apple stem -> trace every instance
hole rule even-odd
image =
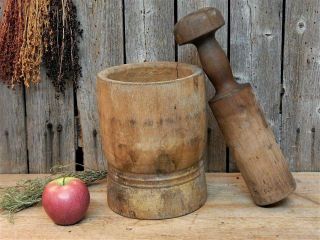
[[[63,187],[65,184],[65,178],[67,177],[63,177]]]

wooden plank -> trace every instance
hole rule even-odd
[[[283,115],[282,120],[283,125],[282,132],[282,147],[290,163],[291,170],[298,171],[320,171],[320,91],[319,77],[320,75],[320,43],[319,39],[320,33],[320,2],[317,0],[304,1],[301,0],[297,1],[286,1],[285,29],[283,82],[284,92],[282,110]]]
[[[28,173],[27,155],[26,136],[25,119],[24,100],[23,95],[22,88],[19,88],[15,91],[8,89],[5,85],[1,84],[0,87],[0,124],[1,128],[0,137],[0,173]]]
[[[207,175],[208,191],[208,199],[205,205],[197,211],[182,217],[164,220],[141,220],[125,218],[112,212],[107,206],[106,181],[90,187],[91,203],[85,219],[76,225],[65,227],[56,225],[48,218],[40,205],[20,212],[15,217],[15,224],[9,223],[4,215],[0,216],[1,239],[122,239],[191,239],[276,239],[319,239],[320,235],[319,227],[320,221],[320,213],[319,209],[320,201],[320,173],[298,173],[294,175],[298,183],[297,190],[285,200],[272,207],[258,207],[253,204],[246,187],[239,173],[228,174],[218,173],[211,173]],[[12,185],[19,179],[39,177],[36,175],[0,175],[0,187]]]
[[[174,17],[174,1],[158,0],[138,0],[136,1],[124,0],[125,18],[125,39],[126,59],[126,63],[153,61],[174,61],[175,59],[174,39],[173,35]]]
[[[207,161],[206,165],[208,171],[221,172],[226,172],[226,146],[224,141],[223,136],[211,111],[208,105],[207,107],[208,117],[208,136],[207,157]],[[227,54],[228,30],[228,1],[222,0],[200,0],[202,1],[194,0],[178,0],[177,5],[178,20],[184,16],[192,12],[204,7],[215,7],[220,10],[224,18],[226,23],[224,27],[217,32],[216,36],[218,41]],[[201,66],[199,58],[195,47],[191,45],[187,45],[183,46],[178,46],[178,61],[189,63]],[[207,97],[209,101],[214,95],[214,89],[211,83],[207,79]]]
[[[25,118],[25,112],[23,92],[23,88],[19,88],[15,91],[11,90],[4,85],[0,84],[0,145],[0,173],[24,173],[28,172],[27,159],[26,135]],[[0,18],[1,18],[5,2],[4,0],[0,0]]]
[[[241,83],[250,82],[256,94],[258,100],[266,117],[268,123],[275,134],[278,144],[280,141],[280,132],[281,118],[280,114],[281,70],[281,53],[282,31],[282,0],[265,0],[261,1],[255,0],[235,0],[230,2],[230,60],[234,75],[236,80]],[[230,155],[230,160],[229,171],[237,171],[234,161]]]
[[[99,133],[99,124],[96,99],[96,77],[97,73],[107,67],[123,63],[123,40],[122,5],[122,1],[104,0],[95,1],[91,0],[74,1],[77,7],[78,15],[83,31],[83,38],[80,44],[80,48],[82,71],[83,76],[79,82],[80,87],[77,92],[77,100],[80,118],[82,133],[82,143],[84,155],[84,163],[86,167],[97,169],[103,169],[107,166],[102,152],[101,145],[101,141]]]
[[[26,103],[28,147],[29,159],[29,169],[30,173],[44,173],[48,172],[52,166],[59,164],[66,165],[70,164],[70,169],[74,169],[75,158],[74,135],[74,114],[73,83],[69,82],[66,86],[65,95],[60,95],[59,99],[56,98],[56,93],[50,79],[46,77],[45,69],[42,69],[41,74],[41,82],[37,85],[33,85],[28,89],[26,89]]]

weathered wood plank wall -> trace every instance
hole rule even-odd
[[[72,83],[67,86],[65,93],[57,98],[54,88],[50,80],[46,77],[46,73],[43,69],[41,73],[42,78],[40,83],[37,86],[33,85],[25,91],[27,138],[27,144],[29,164],[29,173],[35,173],[48,172],[53,165],[60,164],[66,165],[69,164],[74,163],[75,154],[74,133],[74,109],[73,100],[74,96]]]
[[[78,14],[83,30],[83,38],[80,45],[81,63],[83,70],[83,76],[80,82],[80,87],[77,93],[77,100],[80,125],[77,138],[80,147],[82,147],[84,155],[84,163],[87,167],[94,168],[103,168],[106,166],[101,147],[101,141],[99,133],[99,127],[96,98],[95,94],[96,84],[96,73],[110,66],[118,65],[124,63],[123,11],[122,1],[104,0],[95,1],[81,0],[74,1],[78,10]]]
[[[97,72],[107,67],[124,63],[151,61],[179,61],[200,65],[194,46],[185,46],[179,47],[175,45],[172,31],[175,22],[188,13],[207,6],[218,7],[225,17],[226,25],[217,32],[218,39],[230,59],[235,77],[239,82],[251,82],[269,122],[290,164],[291,169],[295,171],[320,171],[320,86],[319,82],[320,70],[320,4],[318,0],[303,1],[265,0],[260,1],[254,0],[115,0],[74,0],[84,33],[80,46],[81,62],[83,69],[83,76],[80,80],[80,87],[75,94],[71,83],[67,88],[66,94],[57,99],[50,81],[44,74],[40,84],[29,89],[18,89],[14,92],[4,86],[0,86],[0,173],[9,172],[47,172],[54,163],[67,164],[79,161],[91,168],[106,168],[105,160],[102,153],[95,93],[95,81]],[[236,171],[237,169],[225,145],[224,140],[210,111],[208,111],[209,121],[207,159],[207,171]],[[214,88],[207,82],[207,95],[210,99],[214,94]],[[0,0],[0,15],[2,11],[5,0]]]
[[[285,20],[283,84],[282,119],[282,149],[289,160],[292,170],[301,171],[320,171],[320,0],[303,1],[287,1],[286,5]]]
[[[239,0],[230,1],[230,60],[235,78],[240,83],[250,82],[256,94],[260,104],[277,139],[280,144],[280,129],[281,121],[280,106],[281,101],[280,97],[281,87],[281,64],[282,28],[283,0],[249,0],[247,1]],[[230,155],[230,162],[229,167],[230,171],[236,171],[236,166]]]

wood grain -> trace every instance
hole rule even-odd
[[[29,169],[30,173],[47,173],[55,165],[59,164],[66,165],[70,164],[70,169],[74,169],[75,157],[74,130],[74,118],[73,83],[69,82],[66,86],[65,95],[60,95],[58,100],[56,97],[56,93],[51,80],[46,77],[45,69],[41,69],[41,81],[38,85],[33,85],[28,89],[26,89],[26,106],[27,128],[27,134],[29,161]]]
[[[320,33],[320,2],[316,0],[308,1],[301,1],[287,1],[286,8],[285,23],[284,62],[283,82],[284,92],[282,110],[283,114],[282,119],[282,147],[289,160],[291,169],[297,171],[320,171],[320,86],[319,82],[320,70],[320,43],[319,39]]]
[[[202,206],[206,198],[206,186],[204,173],[203,156],[206,144],[207,130],[205,87],[205,80],[201,69],[193,65],[171,62],[146,62],[135,64],[128,64],[108,69],[99,73],[97,80],[97,92],[103,149],[108,161],[108,203],[110,208],[124,216],[141,219],[164,219],[184,215],[193,211]]]
[[[149,61],[174,61],[175,59],[174,39],[173,35],[174,17],[174,1],[160,0],[138,0],[136,1],[124,0],[125,26],[125,39],[126,59],[126,63],[142,62]]]
[[[219,99],[219,96],[209,103],[212,110],[223,133],[227,144],[235,160],[256,204],[260,206],[264,206],[276,203],[283,199],[295,190],[296,184],[289,170],[289,165],[281,151],[280,146],[276,143],[274,135],[270,127],[267,125],[260,108],[255,98],[251,85],[247,83],[239,86],[239,88],[231,93],[227,93]]]
[[[280,129],[281,121],[280,112],[281,72],[281,52],[282,30],[282,0],[263,1],[251,0],[246,1],[241,0],[230,1],[230,61],[235,79],[240,83],[250,82],[251,83],[269,125],[275,134],[277,142],[280,143]],[[238,171],[231,155],[230,158],[229,171]]]
[[[267,118],[290,164],[291,170],[300,171],[320,171],[320,138],[319,59],[319,0],[302,1],[264,0],[233,0],[229,1],[223,0],[178,0],[174,1],[156,0],[119,1],[105,0],[93,1],[77,0],[78,16],[85,33],[81,42],[81,64],[83,68],[83,76],[80,82],[80,88],[75,96],[70,85],[65,98],[58,100],[54,99],[54,92],[50,82],[44,78],[41,84],[26,92],[26,101],[22,89],[14,93],[2,86],[0,90],[0,172],[27,172],[27,152],[29,152],[31,172],[46,172],[53,163],[73,163],[76,148],[82,147],[84,154],[84,163],[90,168],[106,168],[105,159],[102,154],[95,94],[95,81],[97,73],[107,67],[128,62],[135,62],[165,60],[174,61],[176,56],[178,61],[199,64],[194,46],[178,47],[176,54],[172,30],[175,18],[179,19],[190,12],[206,6],[212,6],[221,9],[227,24],[217,32],[218,40],[226,52],[229,51],[233,72],[239,82],[250,82],[253,86]],[[229,157],[229,170],[225,143],[212,114],[209,110],[208,154],[207,170],[212,171],[237,171],[231,155]],[[75,120],[80,119],[80,131],[74,131],[75,124],[74,115],[74,97],[78,105],[79,113]],[[207,89],[208,99],[214,95],[214,88],[208,84]],[[281,64],[283,68],[283,87],[281,83]],[[283,32],[284,49],[281,48]],[[283,62],[281,63],[281,55],[283,49]],[[0,0],[0,8],[5,1]],[[285,15],[282,8],[285,4]],[[228,25],[228,14],[231,19]]]
[[[25,120],[25,112],[23,92],[23,88],[19,87],[14,91],[8,88],[4,84],[0,83],[0,173],[28,173],[27,160],[26,131]],[[5,2],[4,0],[0,0],[0,21],[2,15]]]
[[[123,64],[123,35],[122,12],[122,1],[104,0],[94,1],[80,0],[75,2],[78,10],[78,15],[83,31],[83,38],[80,44],[81,63],[83,76],[80,81],[80,87],[77,92],[77,100],[79,112],[81,128],[81,137],[80,141],[83,148],[84,156],[84,165],[89,168],[100,169],[106,168],[106,162],[102,152],[96,98],[96,77],[98,72],[110,66]]]
[[[225,172],[227,164],[226,163],[226,147],[223,136],[211,111],[207,104],[208,122],[209,127],[208,132],[207,159],[206,167],[208,171],[215,172]],[[218,41],[226,53],[228,52],[227,46],[228,40],[228,2],[223,0],[200,0],[202,1],[194,0],[177,0],[177,15],[178,20],[184,16],[192,12],[204,7],[215,7],[219,9],[224,17],[226,25],[216,33],[216,36]],[[195,47],[189,44],[187,45],[178,47],[178,61],[183,62],[189,63],[201,66],[197,51]],[[214,89],[211,83],[207,79],[206,83],[207,95],[208,102],[214,95]]]
[[[26,133],[25,121],[24,100],[23,95],[22,88],[18,88],[18,89],[14,91],[1,84],[0,87],[0,142],[0,173],[28,173],[27,158]]]
[[[56,225],[48,218],[40,205],[23,211],[15,215],[15,224],[9,223],[4,215],[0,216],[1,239],[125,239],[191,239],[276,239],[319,239],[320,235],[319,227],[320,221],[320,177],[319,173],[294,173],[298,184],[297,190],[285,200],[279,204],[268,208],[263,208],[255,206],[239,173],[226,174],[220,173],[208,173],[207,177],[208,189],[208,199],[205,205],[197,211],[182,217],[165,220],[153,220],[144,221],[122,217],[114,213],[107,207],[106,181],[90,187],[91,201],[89,209],[85,219],[76,225],[65,227]],[[0,187],[12,185],[19,179],[40,177],[37,175],[0,175]]]

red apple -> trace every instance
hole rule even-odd
[[[44,209],[47,214],[56,224],[61,225],[71,225],[76,223],[83,219],[88,208],[90,201],[90,197],[88,189],[84,182],[79,179],[72,177],[64,177],[57,179],[50,182],[45,186],[42,196],[42,204]]]

